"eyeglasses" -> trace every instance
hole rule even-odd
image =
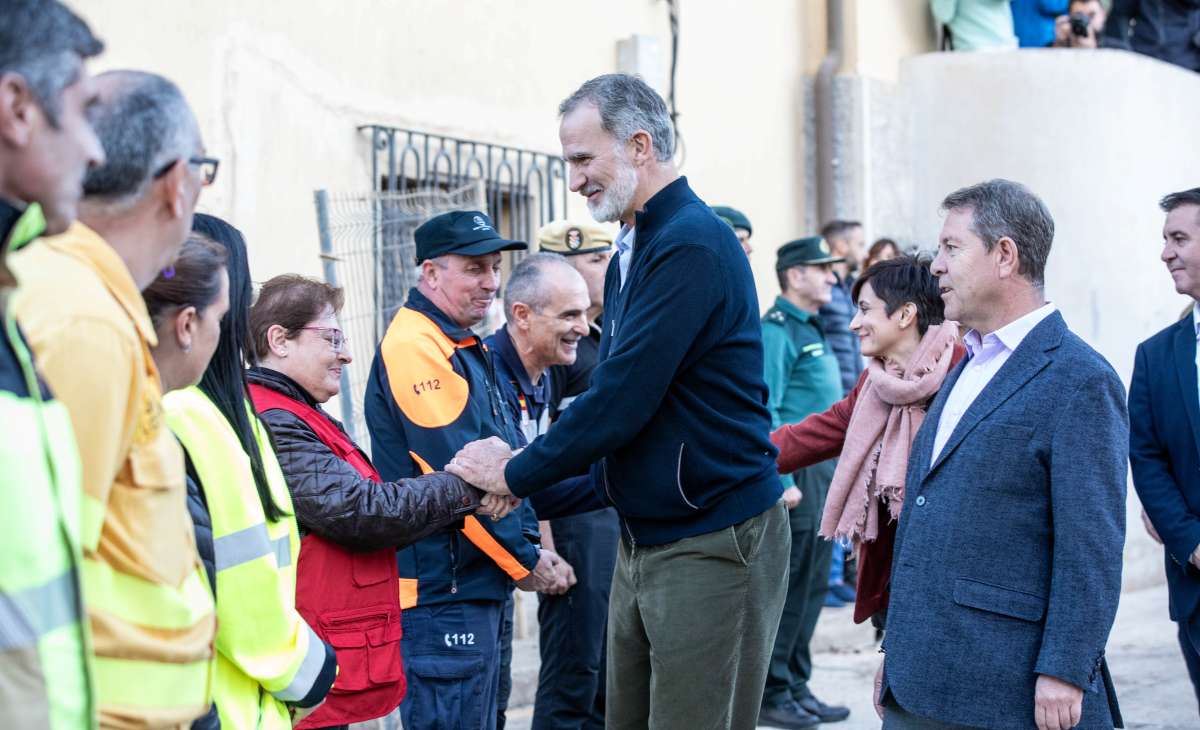
[[[202,185],[206,187],[212,185],[215,180],[219,164],[219,160],[211,157],[200,157],[196,156],[187,158],[186,162],[190,165],[201,165]],[[167,163],[154,174],[153,178],[157,179],[167,174],[173,166],[181,160],[177,159]]]
[[[319,332],[323,338],[328,342],[335,353],[343,353],[348,351],[349,339],[342,330],[337,328],[319,327],[301,327],[300,330],[309,330]]]

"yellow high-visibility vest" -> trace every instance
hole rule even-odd
[[[201,481],[212,520],[216,568],[217,626],[217,674],[214,696],[223,729],[291,728],[288,704],[304,699],[333,669],[333,655],[295,609],[296,571],[300,542],[295,518],[289,515],[276,522],[267,521],[254,481],[249,460],[234,430],[213,402],[196,387],[170,393],[164,399],[167,423],[183,444]],[[270,490],[276,504],[290,514],[293,510],[289,492],[265,428],[247,402],[250,421],[255,429]]]
[[[81,507],[80,466],[68,413],[61,403],[43,400],[30,354],[19,337],[11,311],[0,303],[3,314],[3,337],[14,351],[27,397],[0,388],[0,421],[6,425],[5,439],[0,440],[0,696],[5,699],[4,722],[12,727],[47,728],[51,730],[85,730],[96,727],[95,690],[90,667],[87,623],[84,619],[79,570],[82,557],[79,534]]]

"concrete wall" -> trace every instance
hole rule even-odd
[[[1082,53],[1065,50],[1040,50],[993,54],[932,54],[911,59],[902,66],[901,86],[910,114],[914,187],[910,220],[919,240],[933,247],[941,224],[937,206],[949,191],[987,178],[1006,177],[1025,183],[1045,200],[1056,220],[1056,238],[1047,269],[1047,296],[1060,307],[1069,325],[1108,359],[1127,384],[1137,343],[1178,319],[1188,301],[1177,294],[1159,257],[1163,216],[1155,203],[1165,193],[1200,185],[1200,147],[1195,144],[1195,119],[1200,118],[1200,76],[1145,57],[1116,51]],[[1141,508],[1130,488],[1126,587],[1162,580],[1161,548],[1149,542],[1137,518]]]

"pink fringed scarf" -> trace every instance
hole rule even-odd
[[[927,403],[940,387],[949,370],[959,329],[957,323],[948,321],[926,330],[904,373],[887,369],[880,360],[872,358],[868,365],[869,373],[859,393],[847,430],[844,444],[825,504],[819,534],[824,537],[848,538],[854,541],[874,541],[879,531],[879,502],[881,498],[887,503],[890,519],[898,519],[903,505],[909,450],[924,418]]]

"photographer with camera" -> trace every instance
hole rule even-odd
[[[1082,48],[1097,48],[1101,46],[1101,36],[1107,17],[1107,12],[1101,0],[1071,0],[1067,9],[1067,15],[1059,16],[1055,22],[1055,36],[1053,47]]]

